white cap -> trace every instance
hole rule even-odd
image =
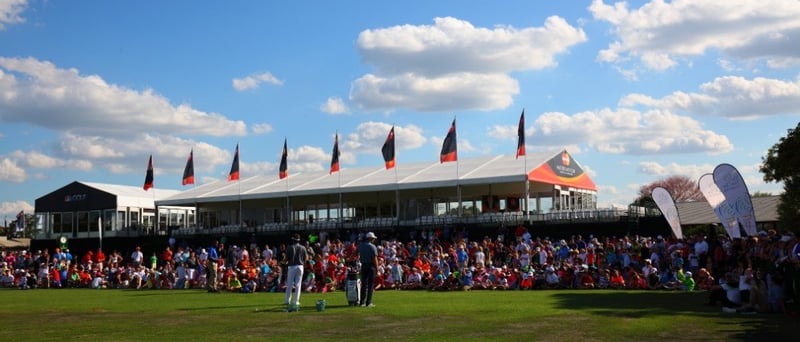
[[[369,232],[366,234],[366,238],[371,239],[375,239],[377,238],[375,234],[373,232]]]

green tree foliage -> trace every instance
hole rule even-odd
[[[798,230],[796,223],[800,221],[800,122],[797,127],[793,129],[788,129],[786,137],[781,137],[778,142],[769,149],[766,155],[762,157],[762,164],[759,169],[764,175],[763,179],[767,182],[782,182],[784,191],[781,195],[781,199],[778,206],[779,228],[783,229]]]

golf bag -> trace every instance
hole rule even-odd
[[[345,292],[349,307],[350,306],[358,306],[360,301],[360,295],[361,281],[359,278],[359,272],[348,271],[345,287]]]

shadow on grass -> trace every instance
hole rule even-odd
[[[705,292],[686,293],[682,292],[648,291],[622,291],[618,292],[598,291],[571,291],[554,294],[556,304],[564,309],[577,310],[600,316],[626,318],[640,318],[650,316],[673,316],[722,317],[721,326],[715,327],[715,331],[722,333],[729,338],[744,341],[764,340],[783,341],[794,340],[797,338],[792,333],[798,330],[793,326],[800,322],[792,319],[788,316],[776,314],[755,314],[751,315],[723,313],[720,306],[705,306],[709,294]],[[677,333],[681,328],[676,328]]]

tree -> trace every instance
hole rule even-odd
[[[765,192],[757,191],[750,195],[754,198],[759,197],[769,197],[773,196],[773,194],[769,192]]]
[[[672,196],[675,202],[697,201],[705,199],[704,198],[696,183],[687,176],[675,175],[641,186],[639,190],[637,199],[634,201],[633,205],[653,208],[657,207],[652,199],[652,192],[655,187],[664,187]]]
[[[764,181],[769,182],[783,182],[783,192],[780,196],[780,202],[778,205],[778,211],[779,227],[783,229],[797,229],[795,223],[800,221],[800,122],[797,127],[793,129],[788,129],[786,137],[781,137],[777,143],[768,149],[767,154],[762,157],[762,164],[759,169],[764,175]]]

